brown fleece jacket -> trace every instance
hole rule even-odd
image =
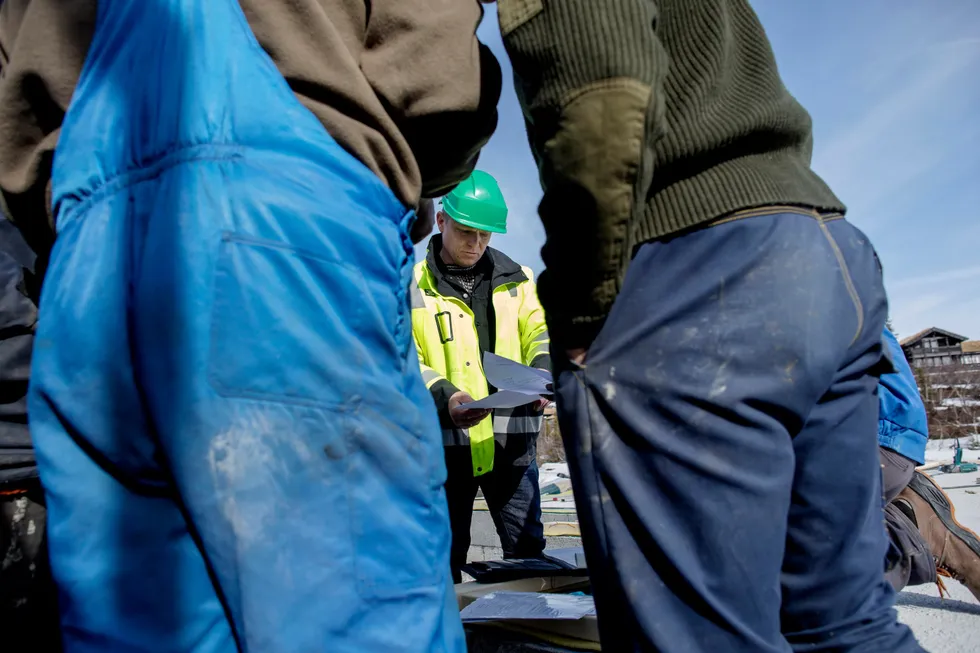
[[[239,0],[250,26],[302,103],[322,122],[331,135],[384,181],[407,206],[415,206],[421,196],[432,197],[445,193],[471,172],[479,151],[495,130],[501,78],[497,60],[474,36],[483,11],[477,0]],[[61,124],[94,34],[98,0],[5,0],[0,6],[0,182],[9,213],[43,260],[53,241],[48,202],[51,163]]]

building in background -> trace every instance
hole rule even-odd
[[[980,364],[980,340],[970,340],[966,337],[935,327],[931,327],[901,340],[900,344],[911,366],[915,368],[924,367],[937,367],[966,364]]]
[[[972,340],[961,343],[962,355],[961,362],[964,364],[976,364],[980,365],[980,340]]]
[[[930,438],[965,438],[963,446],[980,445],[980,340],[969,340],[965,337],[936,327],[931,327],[899,341],[906,357],[915,371],[921,395],[925,404],[929,421]]]

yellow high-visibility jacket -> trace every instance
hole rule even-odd
[[[423,378],[430,390],[443,380],[468,393],[476,400],[489,396],[488,384],[483,371],[479,340],[473,313],[464,300],[441,291],[438,276],[431,268],[432,254],[428,259],[415,265],[412,292],[412,327]],[[526,365],[532,365],[548,356],[550,343],[543,310],[539,302],[530,269],[518,265],[497,250],[487,249],[494,263],[491,298],[495,317],[494,353]],[[474,476],[479,476],[493,470],[494,440],[520,434],[535,436],[541,428],[541,417],[533,414],[527,406],[514,409],[495,409],[492,417],[467,430],[456,428],[443,420],[443,440],[446,445],[467,444],[471,446]]]

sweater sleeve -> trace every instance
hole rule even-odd
[[[35,267],[34,287],[29,287],[31,297],[36,302],[55,234],[52,208],[50,202],[52,163],[63,120],[82,69],[95,28],[98,4],[96,0],[78,0],[68,3],[47,1],[7,0],[0,5],[0,183],[9,219],[16,223],[38,258]]]
[[[451,190],[473,170],[480,150],[488,141],[498,123],[496,107],[502,83],[499,65],[490,50],[478,41],[475,32],[483,14],[478,0],[455,0],[448,2],[432,2],[428,0],[381,0],[372,3],[367,29],[366,48],[361,61],[362,70],[411,147],[421,171],[424,197],[437,197]]]
[[[561,348],[587,347],[597,335],[620,287],[633,248],[629,225],[643,208],[653,179],[654,147],[664,113],[661,89],[668,57],[657,36],[657,3],[650,0],[564,0],[556,3],[539,0],[499,0],[497,4],[501,33],[514,70],[516,90],[525,115],[529,141],[537,163],[544,195],[539,211],[547,235],[542,254],[546,267],[537,287],[547,313],[551,336]]]

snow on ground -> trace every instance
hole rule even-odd
[[[928,440],[926,452],[926,462],[952,462],[955,451],[954,451],[956,440],[952,439],[947,439],[943,440]],[[959,438],[960,445],[963,449],[963,461],[976,462],[980,461],[980,450],[972,450],[967,447],[975,442],[980,443],[980,439],[975,436],[972,438]]]
[[[954,581],[946,580],[946,586],[951,595],[941,600],[936,586],[921,586],[907,589],[898,596],[897,605],[900,619],[910,626],[924,648],[933,653],[974,653],[980,649],[980,604],[965,587]],[[980,473],[941,474],[936,470],[931,470],[934,479],[945,488],[953,503],[958,522],[980,533],[980,487],[977,483]],[[977,451],[964,450],[964,460],[978,460]],[[948,449],[942,452],[948,452],[948,459],[952,460],[952,450]],[[931,450],[927,452],[927,457],[936,449],[930,441]]]
[[[539,485],[543,487],[561,478],[569,478],[568,463],[545,463],[540,465],[539,470]]]

